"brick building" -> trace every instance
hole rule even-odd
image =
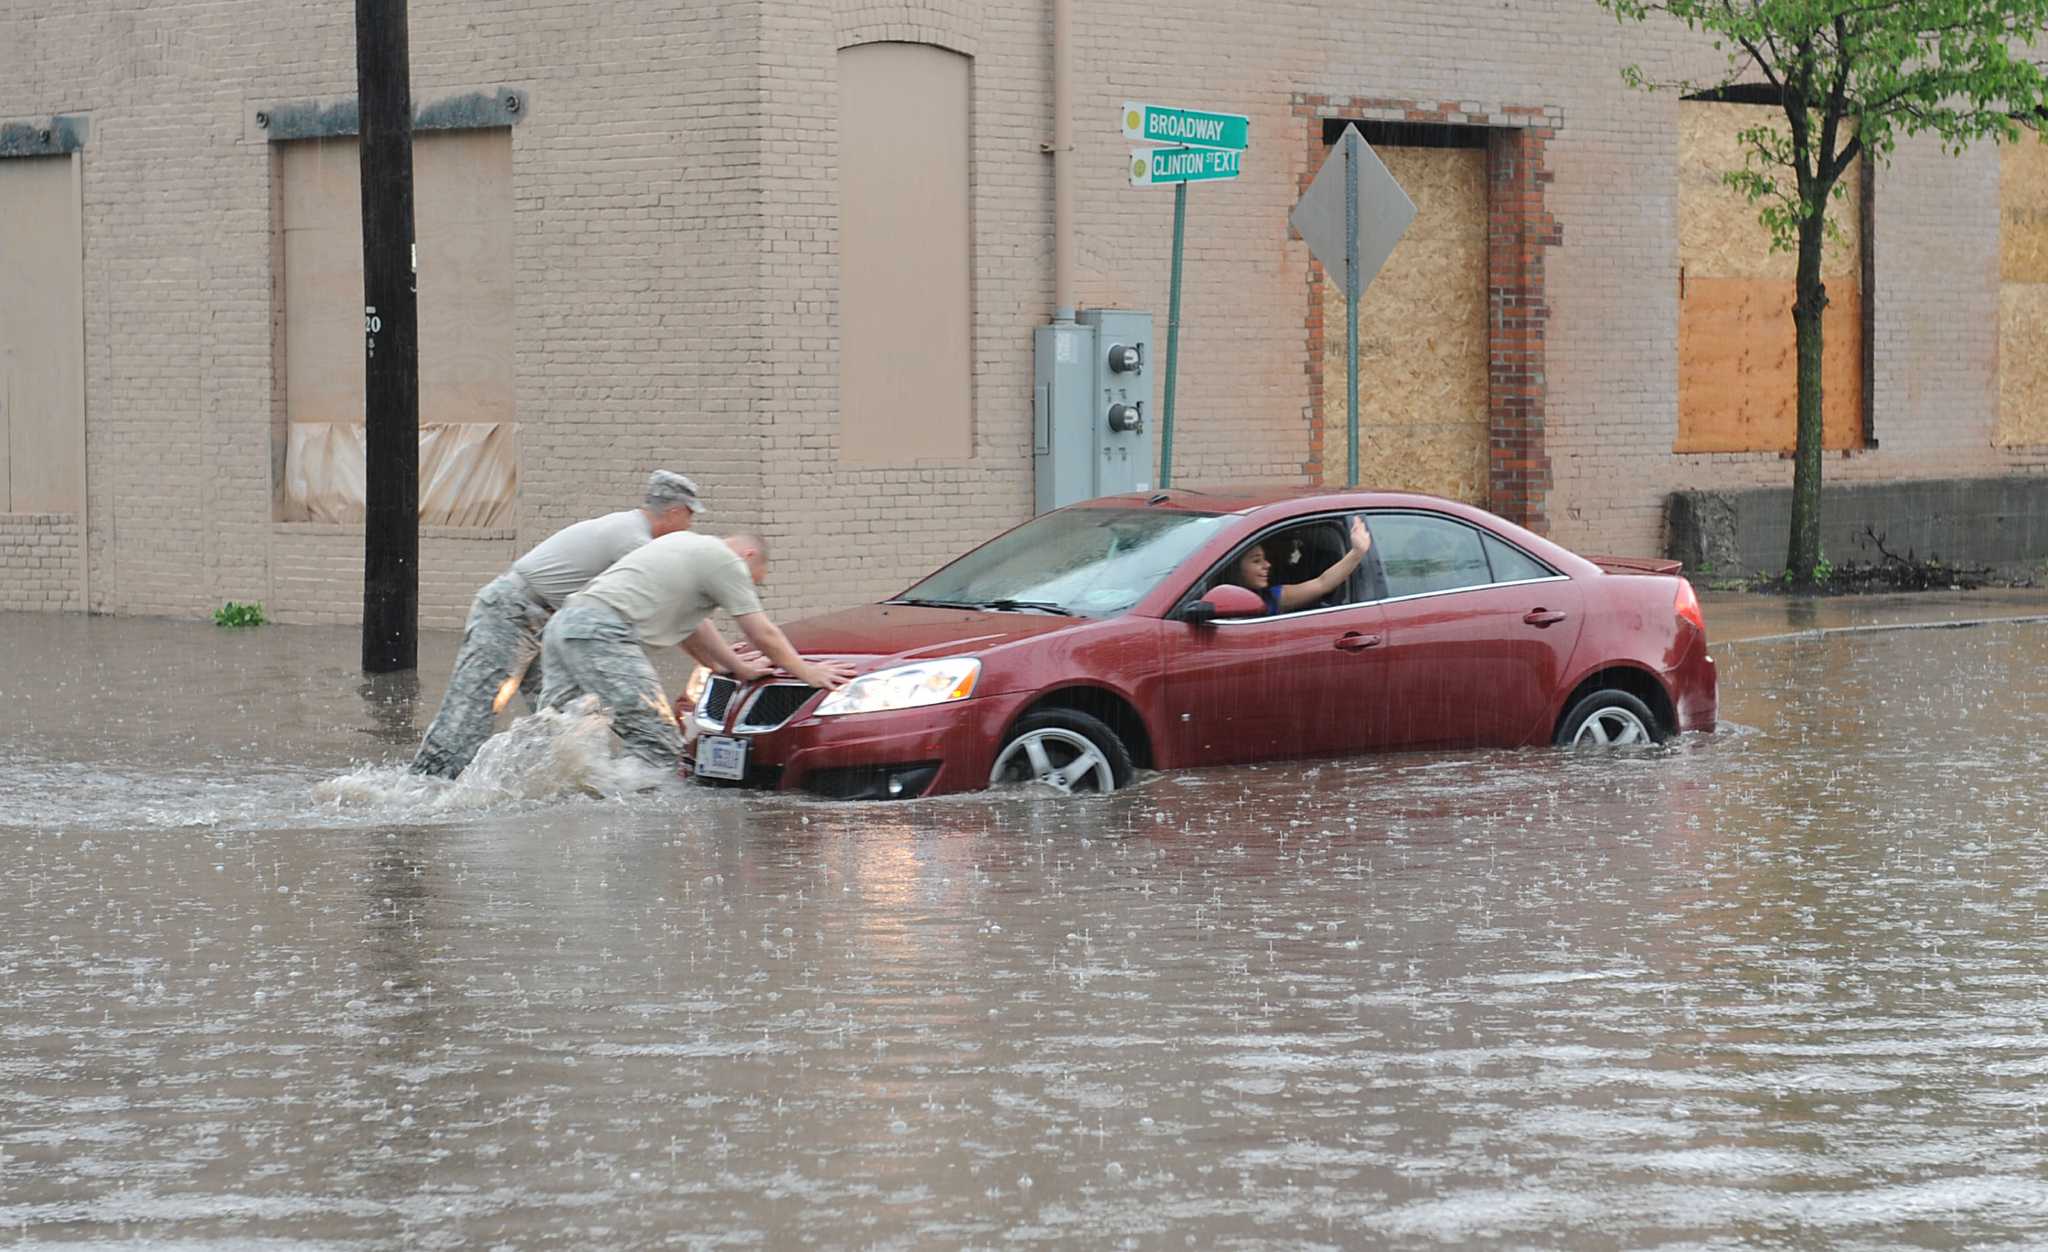
[[[410,13],[421,263],[422,419],[438,433],[420,576],[426,621],[454,625],[475,586],[554,527],[630,500],[648,466],[681,466],[704,482],[722,524],[758,526],[777,543],[772,609],[823,610],[886,593],[1032,510],[1032,330],[1053,314],[1052,0],[688,0],[671,6],[415,0]],[[1424,211],[1361,306],[1368,480],[1467,495],[1586,550],[1656,552],[1672,490],[1786,485],[1789,426],[1773,406],[1782,273],[1745,247],[1708,166],[1733,125],[1711,106],[1626,91],[1618,68],[1712,70],[1715,55],[1657,26],[1621,26],[1589,0],[1386,0],[1244,5],[1192,0],[1155,32],[1157,9],[1123,1],[1076,5],[1073,39],[1076,297],[1087,307],[1167,308],[1171,195],[1129,185],[1118,106],[1131,98],[1246,113],[1253,121],[1244,177],[1191,195],[1175,481],[1341,477],[1344,310],[1286,217],[1344,120],[1359,121]],[[63,14],[19,7],[0,18],[0,419],[0,606],[199,616],[228,599],[261,601],[281,621],[354,620],[360,603],[361,534],[346,505],[351,424],[360,420],[358,288],[349,290],[355,70],[351,8],[180,0],[145,7],[88,0]],[[2048,471],[2048,430],[2033,388],[2044,262],[2034,156],[1986,147],[1957,160],[1912,140],[1869,179],[1832,275],[1831,482],[2036,478]]]

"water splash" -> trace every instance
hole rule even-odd
[[[453,781],[412,774],[405,766],[365,765],[314,787],[314,798],[344,810],[367,809],[383,819],[441,816],[580,796],[615,799],[677,781],[674,772],[657,769],[631,756],[614,753],[609,720],[595,698],[586,696],[564,710],[546,710],[515,720],[509,728],[487,740],[469,766]]]

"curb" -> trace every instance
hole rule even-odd
[[[1995,625],[2023,625],[2048,624],[2048,614],[2022,616],[1889,624],[1871,624],[1821,628],[1762,636],[1751,636],[1710,645],[1710,648],[1728,648],[1746,644],[1815,641],[1834,635],[1855,634],[1873,634],[1908,631],[1960,629]]]

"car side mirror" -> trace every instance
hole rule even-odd
[[[1232,584],[1216,586],[1182,611],[1183,620],[1196,624],[1205,624],[1220,620],[1265,616],[1266,605],[1255,592]]]

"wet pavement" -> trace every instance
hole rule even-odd
[[[2039,912],[2048,900],[2048,624],[1800,633],[1936,621],[1994,601],[1802,602],[1709,596],[1722,680],[1722,732],[1632,756],[1458,752],[1154,776],[1106,801],[1012,793],[861,807],[692,790],[627,793],[573,726],[512,743],[477,785],[410,784],[396,771],[431,713],[454,640],[429,638],[419,679],[358,674],[354,631],[1,615],[0,881],[0,1240],[210,1248],[673,1247],[2023,1247],[2048,1239],[2048,946]],[[2018,596],[1974,616],[2038,617],[2048,602]]]

